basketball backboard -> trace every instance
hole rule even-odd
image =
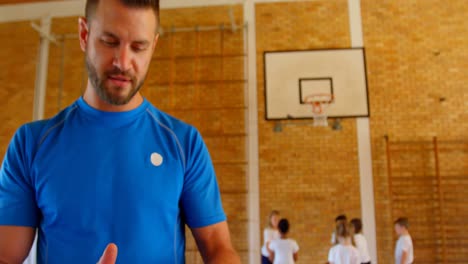
[[[306,101],[307,97],[314,94],[332,94],[333,101],[326,110],[328,117],[336,118],[359,117],[369,117],[369,111],[365,58],[365,52],[363,48],[353,48],[349,49],[336,49],[264,52],[266,113],[265,116],[267,120],[296,119],[313,118],[310,105]]]

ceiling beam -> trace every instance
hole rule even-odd
[[[61,17],[80,16],[84,15],[85,4],[85,0],[72,0],[68,1],[41,2],[20,4],[0,5],[0,23],[40,19],[44,17]],[[200,0],[196,1],[178,0],[166,0],[161,2],[161,9],[185,8],[190,7],[197,7],[221,5],[243,4],[244,0]]]
[[[33,20],[41,19],[45,17],[61,17],[80,16],[84,15],[85,0],[70,0],[66,1],[60,1],[42,2],[30,3],[16,4],[0,5],[0,23]],[[304,2],[304,0],[196,0],[198,1],[188,0],[161,0],[161,9],[188,8],[195,7],[214,6],[225,5],[244,4],[245,2],[262,3],[287,2]],[[318,1],[316,0],[305,0],[306,1]]]

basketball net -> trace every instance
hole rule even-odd
[[[312,116],[314,121],[313,124],[314,127],[327,127],[328,125],[328,116],[325,110],[330,106],[334,99],[332,94],[312,94],[314,95],[310,95],[305,98],[304,102],[311,105],[312,109]]]

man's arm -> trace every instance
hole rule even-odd
[[[32,245],[34,241],[35,233],[35,229],[31,227],[15,226],[0,226],[0,264],[21,264],[25,260],[29,253]]]
[[[231,241],[228,226],[225,221],[216,224],[205,227],[199,228],[192,228],[191,230],[203,259],[204,263],[211,264],[217,263],[236,264],[241,264],[240,259],[233,247]]]

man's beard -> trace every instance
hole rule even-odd
[[[112,70],[104,72],[102,78],[99,77],[96,69],[91,62],[91,60],[86,53],[86,66],[88,73],[89,79],[94,89],[100,98],[104,101],[112,105],[124,105],[128,103],[138,92],[141,88],[146,77],[146,75],[141,82],[137,83],[136,78],[128,73],[124,72],[119,69],[115,67]],[[131,80],[131,88],[127,96],[124,97],[113,94],[111,88],[106,86],[106,81],[110,75],[121,75]]]

